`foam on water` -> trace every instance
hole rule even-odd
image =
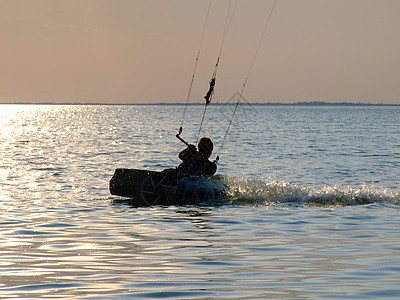
[[[180,195],[183,198],[181,203],[200,205],[243,205],[264,206],[284,204],[309,205],[330,207],[335,206],[364,205],[376,203],[391,204],[399,204],[400,200],[400,193],[396,191],[377,186],[363,185],[359,187],[354,187],[326,186],[321,188],[309,187],[304,185],[294,184],[283,181],[266,181],[250,179],[241,177],[222,176],[218,176],[214,179],[198,178],[193,178],[189,180],[184,179]]]
[[[360,187],[350,187],[328,186],[319,189],[290,183],[283,181],[278,181],[268,182],[243,178],[225,177],[228,193],[231,203],[236,204],[265,205],[274,205],[282,203],[292,203],[313,205],[334,206],[361,205],[376,203],[387,203],[398,204],[400,199],[400,193],[380,187],[363,185]]]

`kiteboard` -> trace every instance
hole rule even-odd
[[[162,205],[166,206],[173,205],[197,205],[208,204],[217,205],[226,202],[227,198],[227,188],[223,176],[217,175],[209,177],[197,176],[181,177],[167,172],[136,169],[128,169],[118,168],[115,172],[110,181],[109,188],[112,195],[129,198],[129,202],[137,206],[147,206]]]

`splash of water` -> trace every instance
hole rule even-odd
[[[231,177],[224,177],[226,187],[228,196],[232,204],[269,205],[276,205],[282,203],[293,203],[309,205],[335,206],[362,205],[376,203],[383,203],[400,204],[400,193],[380,187],[364,185],[356,188],[350,187],[328,186],[319,189],[303,186],[282,181],[265,182],[265,181]]]

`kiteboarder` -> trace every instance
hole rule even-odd
[[[197,149],[194,145],[191,144],[186,148],[180,152],[178,157],[182,160],[182,163],[177,167],[178,173],[184,176],[189,176],[193,175],[202,176],[210,176],[214,175],[217,169],[216,162],[211,162],[209,159],[212,153],[213,149],[213,143],[210,138],[206,137],[202,137],[199,141]]]

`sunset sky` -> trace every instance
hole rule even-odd
[[[91,102],[118,103],[185,102],[200,42],[209,4],[209,0],[0,0],[0,103],[25,102]],[[255,102],[296,102],[300,101],[353,102],[400,104],[400,0],[278,0],[244,93],[245,99]],[[222,52],[213,101],[226,102],[235,92],[240,91],[248,71],[274,0],[239,0]],[[229,0],[214,0],[212,4],[190,102],[201,102],[207,90],[221,44],[226,14]]]

